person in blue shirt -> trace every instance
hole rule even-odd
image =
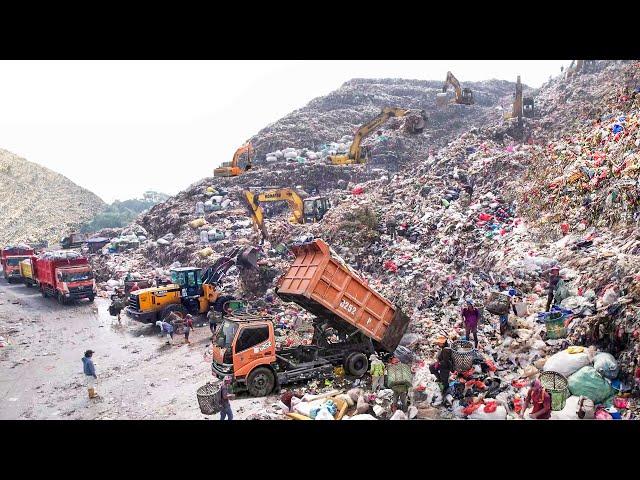
[[[166,344],[170,345],[171,344],[173,339],[174,327],[169,323],[163,320],[164,321],[157,321],[155,326],[159,326],[161,330],[161,333],[165,333],[167,338],[167,340]]]
[[[93,351],[91,350],[87,350],[84,355],[82,359],[83,365],[83,372],[85,376],[85,383],[87,387],[88,393],[89,398],[92,399],[98,397],[95,389],[95,385],[97,378],[95,367],[92,359]]]

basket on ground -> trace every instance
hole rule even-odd
[[[565,407],[566,401],[569,395],[568,386],[568,379],[559,373],[551,371],[545,371],[540,374],[539,379],[542,385],[551,396],[551,409],[554,411],[560,411]]]
[[[473,367],[474,350],[474,346],[472,342],[464,340],[459,340],[452,343],[452,350],[455,370],[460,371],[465,371]]]
[[[203,414],[208,415],[216,414],[221,411],[221,384],[216,384],[208,383],[198,388],[197,393],[197,397],[200,409]]]

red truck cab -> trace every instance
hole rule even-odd
[[[0,262],[2,265],[3,273],[6,280],[10,283],[14,281],[21,281],[20,262],[21,261],[34,255],[34,250],[25,245],[23,246],[10,246],[3,248],[0,252]]]
[[[86,258],[81,256],[73,257],[68,256],[64,257],[49,256],[45,254],[36,260],[36,276],[42,295],[56,297],[60,304],[65,304],[75,300],[86,298],[92,303],[96,295],[96,286],[91,266]]]

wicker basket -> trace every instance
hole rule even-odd
[[[203,414],[208,415],[216,414],[221,411],[221,384],[216,384],[208,383],[203,386],[199,387],[197,391],[197,397],[200,409]]]
[[[540,374],[539,379],[542,385],[551,396],[551,409],[554,411],[560,411],[565,407],[566,401],[569,395],[567,378],[559,373],[551,371],[545,371]]]
[[[474,345],[472,342],[464,340],[453,341],[452,348],[455,371],[465,371],[473,367],[474,349]]]

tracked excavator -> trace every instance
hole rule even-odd
[[[252,167],[251,158],[254,149],[250,143],[246,143],[237,149],[231,162],[224,162],[222,166],[214,170],[214,177],[224,177],[237,176],[247,171]],[[243,169],[238,166],[239,159],[245,152],[247,155],[247,166]]]
[[[240,248],[236,247],[227,254],[221,257],[212,265],[204,269],[196,267],[183,267],[171,269],[171,283],[167,285],[136,290],[129,293],[125,313],[134,320],[147,323],[165,319],[174,312],[182,314],[206,314],[212,306],[219,311],[235,299],[230,295],[223,295],[221,280],[230,268],[235,265],[241,268],[257,269],[257,256],[258,250],[254,247]]]
[[[328,158],[331,164],[337,165],[356,164],[364,164],[369,158],[369,149],[361,147],[361,143],[363,139],[376,129],[385,123],[390,117],[403,117],[413,112],[409,109],[405,109],[392,107],[385,107],[377,116],[360,127],[357,131],[347,154],[335,155],[330,155]],[[421,132],[426,124],[426,114],[423,110],[419,112],[420,118],[417,122],[411,122],[412,126],[412,133],[417,133]]]
[[[456,77],[449,70],[442,88],[442,93],[437,94],[436,101],[438,106],[443,106],[449,103],[468,105],[472,105],[475,103],[472,90],[469,88],[462,89],[460,84]],[[453,87],[455,91],[455,98],[448,102],[446,93],[449,85]]]
[[[293,223],[297,223],[301,224],[320,221],[324,216],[330,207],[330,202],[325,196],[318,196],[303,198],[294,190],[290,188],[282,188],[256,193],[246,190],[242,192],[242,196],[251,214],[252,219],[257,229],[261,232],[263,239],[268,238],[268,234],[266,228],[264,220],[264,213],[260,204],[264,202],[287,202],[292,211],[292,215],[289,220]]]

